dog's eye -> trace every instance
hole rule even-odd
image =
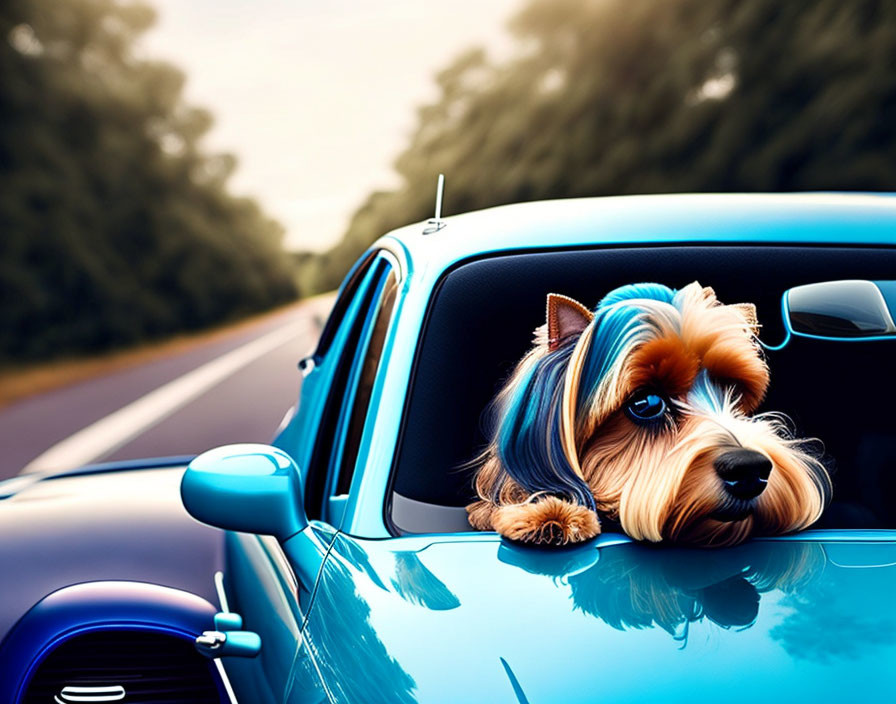
[[[629,401],[626,407],[626,411],[631,418],[636,421],[652,421],[657,420],[663,416],[667,409],[667,403],[664,398],[655,392],[647,391],[639,391]]]

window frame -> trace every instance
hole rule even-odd
[[[337,303],[327,323],[315,353],[308,360],[314,361],[313,367],[327,365],[334,354],[332,376],[326,389],[326,396],[309,459],[305,491],[305,508],[309,517],[319,517],[331,523],[338,523],[346,495],[337,495],[337,500],[332,500],[343,472],[351,480],[363,435],[367,427],[366,418],[369,405],[365,405],[353,457],[345,458],[346,438],[355,415],[358,383],[370,346],[372,332],[383,308],[384,296],[388,282],[392,279],[395,295],[390,302],[384,339],[392,325],[403,272],[396,257],[388,250],[380,249],[371,251],[354,266],[341,290]],[[374,374],[374,381],[381,371],[380,358]],[[344,463],[348,460],[352,464],[350,473]]]

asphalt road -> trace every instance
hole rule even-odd
[[[48,471],[94,462],[197,453],[227,442],[269,442],[286,410],[296,402],[302,378],[295,364],[313,348],[332,301],[330,297],[303,302],[255,324],[195,346],[186,351],[17,402],[0,410],[0,480],[25,471]]]

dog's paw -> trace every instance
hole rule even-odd
[[[477,530],[486,531],[492,530],[492,515],[495,509],[495,504],[483,500],[479,500],[466,506],[466,510],[468,514],[468,521],[472,527]]]
[[[548,496],[535,501],[527,503],[499,506],[494,510],[490,521],[497,532],[510,539],[523,542],[550,545],[562,545],[584,541],[594,537],[600,533],[600,526],[596,513],[585,507],[552,496]]]

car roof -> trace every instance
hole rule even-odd
[[[718,243],[800,243],[896,245],[896,193],[839,193],[821,192],[784,194],[666,194],[565,199],[505,205],[444,218],[445,227],[431,234],[424,234],[428,222],[412,224],[389,233],[386,238],[398,240],[414,262],[424,261],[438,269],[468,257],[503,251],[626,244]]]

